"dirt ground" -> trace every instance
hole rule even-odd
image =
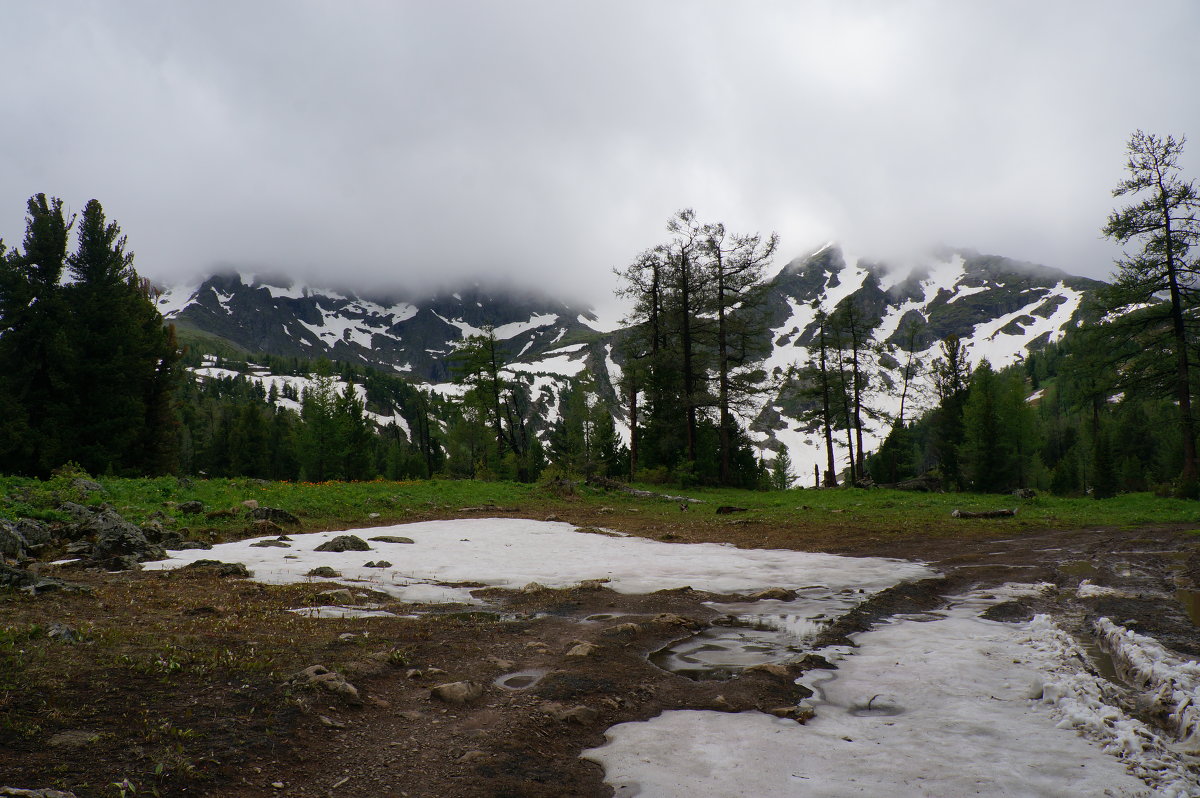
[[[86,639],[63,655],[80,658],[78,668],[57,668],[42,650],[28,677],[46,688],[32,692],[2,681],[0,710],[10,718],[0,729],[0,785],[70,789],[80,797],[123,794],[214,796],[488,796],[610,796],[599,766],[578,758],[581,751],[602,744],[606,727],[680,708],[787,712],[803,695],[792,679],[804,669],[826,664],[811,656],[789,667],[751,670],[729,680],[696,681],[655,668],[646,655],[705,626],[717,614],[703,603],[721,597],[684,589],[627,597],[595,584],[567,590],[481,590],[489,609],[408,619],[330,620],[299,618],[280,610],[317,602],[314,585],[273,588],[201,571],[191,574],[65,572],[59,575],[92,586],[90,595],[53,594],[0,605],[4,625],[65,623],[92,631],[95,652],[120,649],[119,625],[140,623],[153,637],[192,640],[198,650],[179,653],[179,674],[171,671],[172,656],[139,660],[145,641],[129,640],[127,656],[88,654]],[[837,641],[894,613],[935,609],[954,593],[1010,582],[1051,582],[1060,587],[1033,605],[1006,608],[1011,620],[1049,611],[1082,637],[1091,619],[1104,614],[1192,658],[1200,658],[1200,635],[1187,609],[1200,587],[1200,537],[1182,528],[969,533],[957,540],[855,536],[800,540],[784,525],[709,523],[685,518],[670,527],[583,509],[567,521],[680,542],[723,541],[751,547],[790,548],[922,560],[944,576],[890,590],[825,629],[824,641]],[[311,664],[334,669],[356,688],[358,696],[288,679]],[[1134,598],[1076,599],[1072,590],[1082,578],[1121,589]],[[465,681],[482,686],[482,693],[461,704],[431,695],[436,685]],[[201,653],[219,650],[239,665],[201,664]],[[260,651],[260,668],[246,651]]]

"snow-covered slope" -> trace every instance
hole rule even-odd
[[[1058,339],[1077,321],[1084,296],[1102,283],[1041,266],[963,250],[943,250],[905,271],[845,255],[837,246],[828,245],[809,256],[791,261],[774,279],[769,296],[771,348],[765,365],[772,375],[781,379],[791,366],[803,367],[814,357],[818,310],[828,314],[849,302],[872,330],[871,342],[880,345],[888,356],[878,357],[878,369],[863,403],[874,412],[866,424],[865,449],[874,450],[900,411],[904,368],[909,361],[908,346],[911,335],[915,382],[905,398],[905,418],[910,421],[932,402],[926,368],[938,354],[941,341],[953,333],[961,339],[972,367],[985,358],[998,369],[1020,361],[1028,351]],[[786,388],[778,395],[763,398],[752,424],[752,439],[766,451],[786,446],[803,484],[812,484],[814,465],[824,465],[823,439],[815,425],[798,420],[805,405],[796,401],[794,390]]]
[[[325,358],[363,364],[408,375],[417,381],[441,382],[449,378],[447,355],[459,341],[491,324],[509,356],[533,355],[597,335],[592,311],[528,291],[489,289],[475,283],[454,292],[421,297],[368,297],[329,288],[235,273],[211,276],[201,282],[164,289],[157,301],[162,315],[182,328],[200,331],[223,339],[248,352],[313,359]]]

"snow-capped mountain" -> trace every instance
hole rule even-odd
[[[419,382],[445,382],[449,377],[447,354],[466,336],[483,332],[484,325],[491,325],[509,357],[541,356],[563,345],[596,339],[600,329],[592,311],[528,291],[489,289],[476,284],[418,299],[367,296],[320,287],[235,273],[209,276],[197,285],[166,288],[156,300],[161,313],[180,328],[200,331],[224,339],[245,352],[355,362],[402,373]]]
[[[942,250],[906,271],[846,255],[832,244],[791,262],[773,279],[769,296],[770,353],[765,365],[774,376],[782,378],[789,366],[808,363],[816,334],[818,309],[827,313],[850,301],[872,330],[872,339],[891,354],[880,358],[878,375],[863,402],[877,413],[877,418],[864,422],[866,450],[876,448],[900,410],[901,372],[908,361],[907,344],[910,329],[914,331],[913,363],[927,367],[938,354],[941,341],[953,333],[961,339],[972,367],[985,358],[997,369],[1014,364],[1030,351],[1058,339],[1079,320],[1084,297],[1104,283],[1042,266],[964,250]],[[751,424],[751,437],[765,451],[786,446],[802,480],[808,485],[815,465],[824,463],[823,440],[817,427],[797,420],[802,407],[785,391],[762,402]],[[931,405],[933,397],[918,368],[918,383],[906,398],[905,417],[910,420]]]
[[[196,285],[164,290],[157,302],[162,313],[179,326],[218,337],[247,352],[356,362],[398,372],[443,394],[454,395],[460,388],[449,382],[448,353],[464,338],[491,324],[509,359],[507,370],[528,382],[535,412],[549,426],[557,416],[564,386],[586,375],[606,399],[615,400],[614,383],[620,377],[619,332],[605,331],[590,310],[530,292],[489,290],[476,284],[422,299],[373,297],[234,274],[211,276]],[[905,270],[849,256],[833,244],[786,264],[769,283],[766,308],[769,339],[763,340],[767,371],[777,377],[810,360],[819,309],[829,313],[849,301],[873,331],[872,338],[892,354],[880,357],[878,373],[865,402],[878,413],[868,424],[866,448],[874,448],[885,434],[900,405],[900,371],[909,359],[904,346],[915,329],[914,361],[929,365],[946,335],[959,335],[973,365],[985,357],[997,368],[1013,364],[1029,350],[1061,337],[1078,319],[1085,294],[1103,284],[1042,266],[963,250],[944,250]],[[746,422],[756,445],[768,456],[786,446],[797,471],[807,485],[814,465],[825,461],[821,437],[816,427],[799,421],[803,404],[786,387],[777,394],[762,396]],[[920,378],[906,401],[905,417],[911,419],[933,399]],[[618,427],[625,419],[618,409]]]

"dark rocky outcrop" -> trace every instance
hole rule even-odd
[[[324,552],[367,551],[372,551],[370,546],[366,541],[355,535],[340,535],[315,548],[315,551]]]

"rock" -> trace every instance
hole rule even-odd
[[[797,596],[796,592],[791,590],[776,587],[762,590],[751,595],[750,598],[754,600],[772,600],[789,601],[794,600]]]
[[[56,734],[50,737],[47,742],[51,747],[74,748],[79,748],[92,744],[100,739],[100,734],[96,732],[84,730],[67,730]]]
[[[259,537],[280,536],[284,530],[277,524],[268,520],[258,520],[252,522],[246,529],[247,533],[252,536]]]
[[[552,713],[552,717],[561,722],[569,722],[581,725],[588,725],[598,720],[600,716],[599,710],[585,705],[580,705],[557,711]]]
[[[507,671],[514,669],[515,665],[511,660],[509,660],[494,656],[488,656],[487,661],[501,670]]]
[[[484,688],[481,684],[471,681],[459,681],[435,686],[431,690],[431,697],[450,704],[459,705],[470,703],[479,699],[484,694]]]
[[[730,712],[734,711],[734,707],[730,703],[723,695],[717,695],[712,702],[712,708],[718,711],[726,712]]]
[[[251,499],[241,502],[241,505],[245,508],[249,510],[254,510],[259,508],[259,501]]]
[[[31,548],[35,548],[49,544],[53,541],[55,536],[49,526],[34,519],[18,519],[15,523],[15,528],[25,539]]]
[[[0,796],[16,798],[76,798],[75,793],[61,791],[50,789],[23,789],[6,786],[0,786]]]
[[[1037,494],[1035,490],[1027,488],[1017,488],[1011,494],[1019,498],[1028,499],[1036,498]]]
[[[827,659],[820,655],[812,653],[808,653],[796,662],[797,666],[806,671],[815,669],[832,670],[836,670],[837,666],[828,661]]]
[[[631,622],[627,622],[604,629],[601,633],[606,636],[629,637],[633,637],[640,633],[641,628],[638,624]]]
[[[337,695],[351,703],[356,704],[362,703],[357,689],[340,674],[321,665],[313,665],[295,674],[289,679],[291,683],[302,686],[317,686]]]
[[[600,647],[588,642],[576,642],[565,654],[565,656],[572,657],[585,657],[592,656],[600,650]]]
[[[1001,622],[1024,622],[1032,619],[1035,613],[1030,607],[1019,601],[1009,601],[996,604],[989,607],[979,615],[984,619]]]
[[[71,543],[66,547],[65,551],[66,557],[90,558],[93,554],[93,544],[87,541],[76,541]]]
[[[74,628],[58,622],[51,622],[46,628],[48,637],[58,642],[68,644],[74,644],[82,642],[83,638]]]
[[[464,763],[476,762],[477,761],[489,758],[489,755],[485,752],[481,750],[472,750],[466,752],[459,757],[457,761]]]
[[[318,718],[323,725],[335,729],[344,729],[347,725],[340,721],[328,717],[324,715],[318,715]]]
[[[237,516],[238,512],[236,508],[227,508],[210,511],[205,514],[206,519],[212,520],[224,518],[229,518]]]
[[[381,517],[381,514],[377,512],[372,512],[368,514],[368,518],[373,519],[375,519]]]
[[[372,550],[369,544],[364,540],[354,535],[339,535],[315,548],[315,551],[324,552],[367,551]]]
[[[345,588],[329,590],[319,592],[317,596],[322,599],[331,603],[344,604],[351,604],[355,603],[355,599],[351,591]]]
[[[137,557],[131,554],[118,555],[102,559],[97,558],[95,562],[108,571],[113,572],[142,570],[142,566]]]
[[[212,544],[203,541],[185,540],[177,543],[164,544],[164,548],[171,550],[210,550],[213,548]]]
[[[117,557],[132,556],[138,561],[159,560],[167,558],[163,548],[149,542],[140,528],[127,521],[110,508],[105,508],[80,525],[82,530],[95,537],[92,555],[95,560],[102,561]]]
[[[410,538],[401,536],[385,535],[380,535],[367,539],[370,541],[377,542],[401,544],[412,544],[415,542]]]
[[[786,679],[792,679],[793,677],[790,670],[786,666],[775,663],[763,663],[745,668],[745,673],[749,674],[754,673],[761,673],[768,674],[775,677]]]
[[[545,517],[544,522],[557,522],[560,520],[558,516],[554,514],[550,514]]]
[[[530,582],[522,588],[520,592],[525,593],[537,593],[549,590],[546,586],[536,582]]]
[[[609,583],[611,580],[607,578],[598,578],[586,580],[580,582],[577,589],[591,591],[604,589],[605,584]]]
[[[18,560],[25,559],[28,541],[17,529],[15,525],[0,519],[0,556]]]
[[[815,716],[815,712],[811,707],[789,706],[784,706],[768,710],[768,713],[777,717],[793,720],[800,724],[804,724]]]
[[[93,516],[93,511],[88,507],[72,502],[64,502],[56,509],[68,515],[77,523],[82,523],[87,521]]]
[[[735,513],[748,512],[748,508],[725,505],[716,507],[715,514],[722,515],[731,514]]]
[[[71,487],[84,493],[103,492],[105,490],[102,485],[95,481],[83,478],[75,478],[70,482]]]
[[[90,592],[90,588],[74,584],[52,577],[44,577],[26,570],[10,566],[0,563],[0,590],[16,590],[34,595],[59,590],[70,592]]]
[[[987,519],[1005,517],[1014,517],[1017,513],[1017,507],[1010,509],[1002,509],[982,511],[967,511],[959,509],[955,509],[951,512],[951,516],[955,518],[966,519]]]
[[[262,507],[257,507],[251,510],[252,517],[258,520],[265,520],[280,524],[299,525],[300,521],[296,516],[289,512],[278,508]]]
[[[249,545],[252,547],[266,548],[270,547],[283,548],[291,548],[288,543],[277,540],[264,540]]]
[[[392,563],[385,560],[380,560],[378,561],[370,561],[365,563],[363,567],[372,568],[388,568],[392,567]]]
[[[212,569],[218,577],[250,577],[252,574],[243,563],[227,563],[215,560],[204,559],[195,561],[184,567],[186,569]]]
[[[654,618],[652,622],[657,624],[674,625],[695,628],[699,626],[699,622],[674,613],[661,613]]]
[[[204,506],[202,502],[198,500],[190,500],[180,503],[176,508],[181,514],[190,515],[198,514],[204,511]]]
[[[327,566],[320,566],[309,571],[306,576],[311,577],[334,578],[342,577],[340,573],[331,567]]]

